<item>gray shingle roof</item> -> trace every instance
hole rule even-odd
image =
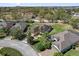
[[[54,42],[54,43],[58,48],[61,52],[63,50],[75,43],[79,41],[79,35],[76,34],[76,33],[69,31],[65,31],[60,33],[59,33],[55,35],[54,36],[60,39],[59,40],[59,41]]]
[[[41,32],[50,32],[52,29],[52,27],[47,25],[42,25],[40,29]]]
[[[11,28],[20,28],[20,30],[24,31],[27,25],[26,22],[22,21],[19,22],[15,24],[16,25]]]

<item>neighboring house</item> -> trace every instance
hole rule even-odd
[[[79,13],[73,13],[72,16],[72,18],[79,19]]]
[[[33,14],[30,10],[29,12],[25,12],[25,15],[24,13],[23,18],[27,18],[25,19],[29,18],[27,19],[32,19]]]
[[[36,25],[32,27],[32,34],[33,36],[37,35],[41,33],[50,32],[52,29],[52,27],[48,25]]]
[[[32,18],[33,19],[34,19],[39,15],[34,15],[33,13]]]
[[[14,25],[11,29],[19,28],[22,32],[23,31],[25,30],[27,26],[26,22],[22,21],[20,21]]]
[[[14,24],[15,26],[15,22],[13,21],[6,21],[2,19],[0,19],[0,28],[11,28]]]
[[[78,17],[79,17],[79,13],[74,13],[73,16]]]
[[[51,39],[50,40],[54,41],[53,44],[53,45],[58,51],[63,52],[68,50],[66,49],[70,49],[70,47],[74,44],[79,41],[79,33],[77,32],[78,33],[71,31],[65,31],[60,33],[59,33],[55,35],[51,35]]]
[[[79,29],[79,23],[74,26],[76,27],[74,28]]]
[[[44,33],[47,32],[51,32],[53,28],[51,26],[47,25],[42,25],[40,28],[40,32]]]
[[[6,21],[7,26],[5,27],[8,28],[9,28],[9,29],[17,23],[14,21]]]

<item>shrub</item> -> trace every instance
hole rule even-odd
[[[3,28],[4,33],[6,33],[7,37],[9,35],[10,31],[10,29],[8,28]]]
[[[17,36],[18,41],[19,40],[23,40],[26,36],[25,34],[19,34],[21,35]]]
[[[34,43],[34,39],[33,41],[34,38],[32,37],[30,31],[27,36],[27,42],[31,45],[35,44]]]
[[[44,51],[45,50],[45,46],[40,42],[36,44],[35,43],[35,48],[39,51]]]
[[[51,42],[47,41],[45,45],[46,50],[47,49],[51,49]]]
[[[76,44],[74,44],[70,47],[73,49],[77,48],[76,47]]]
[[[25,38],[26,35],[18,28],[14,28],[16,29],[12,29],[10,32],[10,35],[14,37],[15,39],[22,40],[24,38]]]
[[[27,38],[27,42],[31,45],[33,45],[34,44],[33,37],[29,37],[31,38]]]

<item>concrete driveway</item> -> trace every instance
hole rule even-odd
[[[23,55],[24,56],[37,56],[37,53],[33,50],[31,46],[26,43],[20,41],[12,40],[0,40],[0,47],[9,47],[14,48],[21,52]]]

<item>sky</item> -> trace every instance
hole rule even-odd
[[[6,7],[9,6],[7,7],[18,6],[79,6],[79,3],[0,3],[0,7]]]

